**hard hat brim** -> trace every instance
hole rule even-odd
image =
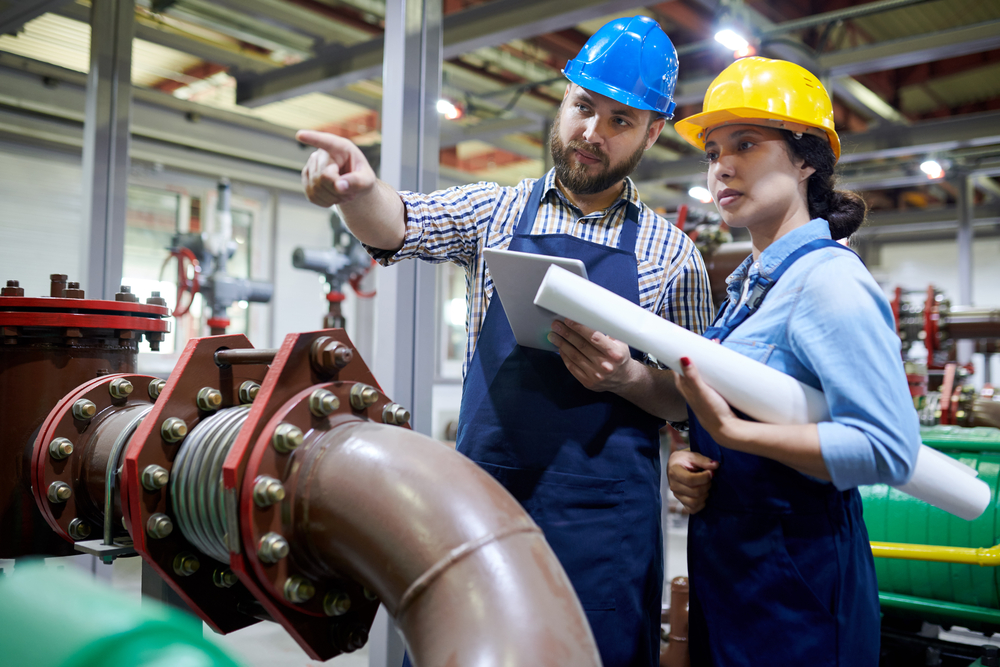
[[[840,160],[841,146],[838,136],[834,129],[805,124],[800,120],[772,112],[767,112],[754,108],[730,108],[697,114],[676,122],[674,128],[681,137],[697,148],[704,150],[706,139],[711,130],[723,125],[732,124],[752,124],[798,132],[807,132],[824,136],[828,139],[836,160]]]
[[[623,90],[580,72],[563,71],[564,75],[573,83],[585,89],[608,97],[633,108],[650,111],[668,120],[672,118],[675,105],[671,100],[665,112],[649,104],[638,95]]]

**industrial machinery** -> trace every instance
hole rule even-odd
[[[56,297],[27,299],[13,283],[0,296],[2,416],[5,427],[0,453],[3,557],[70,553],[71,547],[108,561],[137,552],[212,629],[227,633],[266,618],[280,623],[312,658],[324,660],[364,645],[379,603],[397,620],[415,665],[490,664],[535,665],[541,654],[559,655],[566,665],[600,665],[596,645],[572,586],[537,526],[497,482],[465,457],[408,428],[409,411],[387,398],[343,331],[338,329],[288,335],[279,349],[254,349],[243,334],[191,339],[167,381],[135,372],[137,335],[157,339],[167,328],[164,305],[135,303],[124,288],[118,301],[83,300],[71,283]]]
[[[346,282],[360,298],[370,298],[376,295],[374,291],[366,291],[361,288],[361,282],[369,272],[374,262],[361,243],[350,232],[339,214],[332,211],[330,221],[334,240],[330,247],[316,248],[297,247],[293,252],[292,261],[295,268],[317,272],[323,275],[327,284],[326,298],[330,308],[323,321],[323,328],[343,328],[347,325],[341,307],[345,297],[343,287]]]

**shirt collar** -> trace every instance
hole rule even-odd
[[[760,275],[767,276],[780,266],[789,255],[802,246],[812,241],[822,238],[832,238],[830,233],[829,224],[824,218],[814,218],[804,225],[793,230],[780,238],[765,249],[758,258],[758,271]],[[728,297],[735,302],[739,301],[742,289],[742,285],[751,271],[754,261],[752,255],[744,260],[740,265],[726,280]]]
[[[559,189],[556,183],[555,172],[554,167],[545,174],[543,182],[543,194],[542,199],[545,200],[553,191],[558,199],[571,208],[578,210],[565,196]],[[609,206],[606,211],[612,210],[626,202],[630,202],[638,207],[640,204],[638,193],[630,177],[624,179],[624,187],[622,192],[618,199]]]

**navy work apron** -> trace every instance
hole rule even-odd
[[[721,447],[698,422],[689,409],[691,449],[719,462],[706,506],[690,518],[688,538],[688,566],[691,585],[689,637],[692,667],[804,665],[828,667],[876,667],[879,658],[880,616],[874,565],[858,490],[838,491],[833,485],[816,481],[774,460]],[[729,301],[703,336],[725,340],[740,323],[757,310],[768,290],[797,258],[820,247],[844,247],[827,238],[804,244],[767,277],[754,282],[748,302],[728,319]]]
[[[591,625],[605,667],[658,665],[661,591],[663,577],[658,429],[663,422],[613,393],[590,391],[572,376],[557,353],[518,346],[500,301],[494,293],[465,379],[456,448],[490,473],[520,502],[542,530],[574,586]],[[530,235],[543,193],[543,179],[537,180],[519,220],[509,250],[581,259],[591,280],[638,305],[638,276],[635,247],[638,230],[638,208],[630,202],[617,249],[563,234]]]

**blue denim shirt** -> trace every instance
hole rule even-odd
[[[836,488],[843,490],[861,485],[878,483],[901,484],[910,478],[921,442],[918,418],[911,399],[900,356],[900,343],[889,303],[865,266],[848,249],[822,248],[800,257],[771,289],[758,310],[732,331],[722,344],[825,392],[832,420],[818,424],[822,456]],[[749,256],[727,280],[729,304],[720,311],[720,318],[736,312],[745,279],[760,274],[767,276],[795,249],[815,239],[831,237],[827,220],[817,218],[778,239],[762,252],[757,263]]]

